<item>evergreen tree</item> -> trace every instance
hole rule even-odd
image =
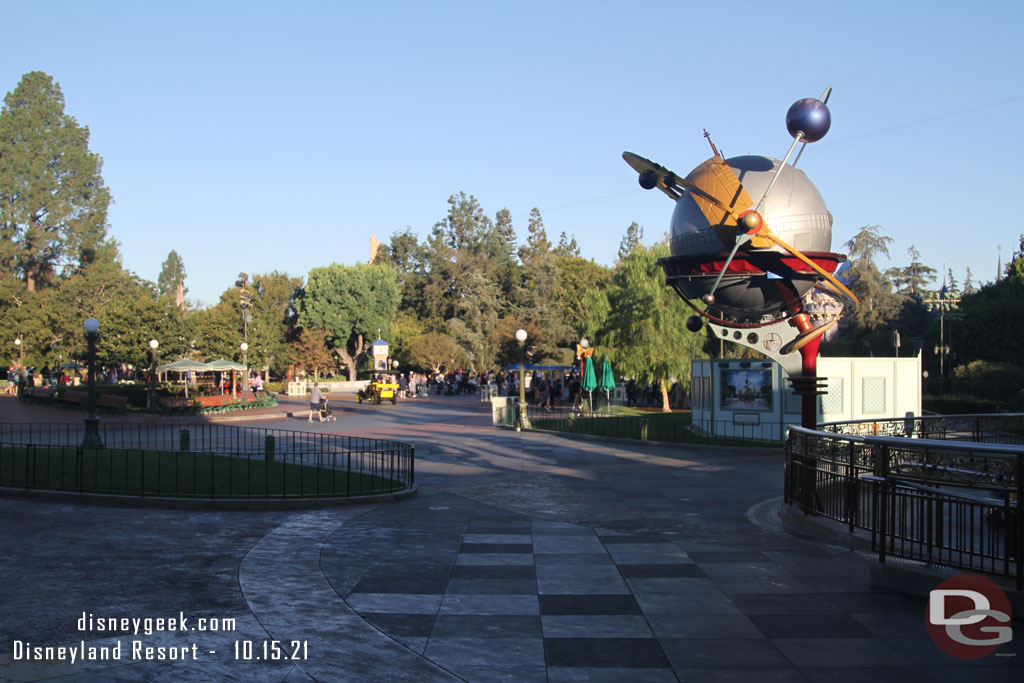
[[[905,268],[891,268],[886,271],[886,275],[892,279],[898,292],[902,293],[917,299],[922,299],[928,285],[935,281],[937,270],[920,262],[920,253],[913,244],[908,250],[912,262]]]
[[[15,273],[30,291],[55,278],[59,266],[77,267],[96,260],[98,252],[111,247],[106,241],[107,213],[110,197],[101,177],[101,158],[88,150],[89,131],[64,112],[64,98],[60,88],[48,74],[36,71],[24,75],[15,89],[6,95],[0,115],[0,269]]]
[[[558,246],[554,250],[555,255],[561,257],[571,257],[580,258],[580,251],[574,236],[570,240],[567,236],[565,232],[561,232]]]
[[[968,266],[966,269],[965,280],[963,288],[963,294],[965,295],[974,293],[976,290],[971,269]]]
[[[643,228],[635,222],[632,222],[628,228],[622,240],[617,254],[616,263],[623,262],[635,248],[641,245],[643,237]]]
[[[847,318],[858,332],[873,331],[894,318],[898,314],[900,307],[900,298],[892,291],[890,283],[878,269],[875,259],[880,256],[889,257],[889,245],[893,242],[892,238],[881,234],[884,228],[876,225],[863,227],[845,245],[851,264],[847,272],[850,279],[849,287],[859,300],[859,304],[847,314]]]
[[[162,297],[176,298],[180,282],[182,286],[182,294],[187,293],[188,289],[183,286],[184,281],[186,277],[186,273],[183,261],[175,250],[171,250],[162,265],[161,271],[157,280],[157,288],[158,294]]]

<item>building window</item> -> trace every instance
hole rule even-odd
[[[862,412],[866,414],[878,414],[885,413],[886,409],[886,379],[883,377],[866,377],[862,379]]]

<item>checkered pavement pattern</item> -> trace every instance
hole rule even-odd
[[[817,566],[809,559],[780,552],[691,543],[665,533],[641,534],[531,518],[447,493],[416,502],[421,507],[412,515],[395,507],[381,509],[342,526],[322,551],[321,567],[333,587],[360,616],[383,633],[467,681],[671,681],[733,671],[758,680],[805,680],[800,670],[848,661],[851,666],[866,665],[906,675],[914,662],[875,634],[880,625],[911,631],[920,627],[919,602],[886,593],[874,611],[869,596],[817,593],[814,573],[841,565]],[[832,574],[834,584],[841,587],[843,577]]]

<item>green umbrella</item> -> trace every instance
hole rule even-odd
[[[601,390],[609,391],[613,390],[616,386],[610,362],[606,358],[603,362],[602,375],[600,386]]]
[[[592,358],[588,356],[585,360],[584,370],[581,387],[582,390],[588,392],[588,399],[592,400],[591,393],[598,385],[596,375],[593,366]],[[592,413],[592,402],[589,407]]]
[[[602,373],[600,384],[600,388],[606,392],[606,405],[610,406],[610,391],[615,388],[615,381],[610,362],[606,358],[603,362]]]

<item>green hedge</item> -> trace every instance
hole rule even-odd
[[[994,413],[1006,410],[1008,406],[1002,402],[986,399],[978,399],[970,397],[944,396],[931,396],[925,395],[923,399],[923,410],[945,415],[968,414],[981,414]]]

